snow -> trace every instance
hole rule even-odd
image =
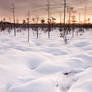
[[[83,72],[77,75],[76,78],[77,79],[79,80],[71,87],[71,89],[67,92],[91,92],[92,90],[92,68],[89,68],[87,69]]]
[[[44,79],[46,78],[42,79],[36,80],[30,83],[25,84],[17,87],[17,90],[16,88],[12,88],[9,92],[19,92],[17,91],[24,92],[38,92],[36,91],[41,92],[43,91],[44,92],[53,92],[51,91],[56,92],[60,92],[58,89],[57,90],[53,81],[51,82],[52,81],[48,81],[52,79]],[[52,83],[53,82],[53,85]]]
[[[72,39],[68,41],[68,44],[65,44],[62,38],[59,38],[59,32],[57,32],[57,30],[53,32],[51,32],[51,38],[49,39],[48,40],[47,35],[48,34],[39,32],[41,34],[37,40],[34,32],[34,37],[31,30],[30,35],[30,43],[27,42],[27,35],[26,31],[24,31],[21,33],[17,33],[17,36],[15,37],[14,38],[13,33],[9,34],[6,33],[8,32],[1,32],[0,35],[0,92],[91,92],[92,88],[92,36],[91,38],[92,32],[90,31],[86,32],[81,36],[76,36]]]

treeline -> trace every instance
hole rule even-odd
[[[48,24],[21,24],[15,23],[17,24],[6,22],[0,22],[0,29],[4,30],[6,28],[14,28],[12,27],[20,28],[18,27],[24,28],[28,28],[28,25],[30,28],[34,28],[38,27],[43,28],[47,28],[48,26]],[[55,24],[54,22],[53,24],[49,24],[50,27],[61,27],[62,28],[66,26],[66,28],[69,27],[73,27],[78,28],[82,27],[83,28],[92,28],[92,24],[65,24],[65,25],[62,23],[57,23]]]

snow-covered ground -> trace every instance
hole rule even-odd
[[[68,41],[68,44],[65,44],[62,38],[58,38],[59,34],[54,32],[49,40],[47,37],[47,35],[43,34],[43,36],[38,38],[37,40],[35,36],[34,37],[30,36],[30,45],[27,41],[27,34],[23,33],[17,33],[17,36],[15,37],[14,38],[13,33],[11,34],[10,35],[5,32],[0,33],[0,92],[92,92],[92,33],[90,30],[89,32],[85,32],[82,36],[76,36],[72,39]],[[56,35],[53,36],[53,34],[54,34]]]

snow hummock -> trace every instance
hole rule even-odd
[[[53,32],[51,32],[52,38],[48,39],[46,34],[43,33],[42,38],[40,34],[40,38],[36,39],[34,35],[34,37],[32,36],[32,32],[30,32],[30,43],[27,42],[27,33],[23,31],[22,33],[17,33],[17,35],[18,36],[14,37],[12,32],[12,34],[7,34],[7,32],[1,33],[0,36],[0,92],[91,92],[92,88],[92,36],[91,38],[92,33],[91,31],[87,32],[86,32],[81,36],[76,36],[72,39],[68,41],[68,45],[64,43],[62,38],[54,37],[53,36],[57,34],[58,35],[59,35],[57,31]]]

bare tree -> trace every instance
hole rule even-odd
[[[39,36],[38,28],[38,25],[39,17],[35,18],[37,19],[37,29],[36,27],[37,31],[37,40]]]
[[[81,13],[79,13],[79,25],[81,21],[81,19],[80,21],[81,15]]]
[[[67,11],[68,9],[69,17],[68,23],[70,24],[71,22],[71,14],[74,8],[73,7],[69,7],[68,5]]]
[[[50,0],[47,0],[47,5],[48,17],[48,38],[50,38],[50,30],[51,32],[50,25]]]
[[[65,33],[66,29],[65,31],[66,27],[66,0],[64,0],[64,35],[66,35],[66,31]]]
[[[12,3],[12,7],[11,10],[12,8],[13,20],[13,24],[14,32],[14,36],[16,36],[16,29],[15,24],[16,26],[15,21],[15,5],[16,4]]]
[[[84,24],[86,24],[86,20],[87,10],[87,6],[85,6],[84,11]]]
[[[30,31],[29,27],[30,23],[29,24],[30,20],[30,11],[28,9],[28,15],[27,13],[28,18],[27,16],[28,28],[28,42],[30,42],[30,34],[29,29]]]

